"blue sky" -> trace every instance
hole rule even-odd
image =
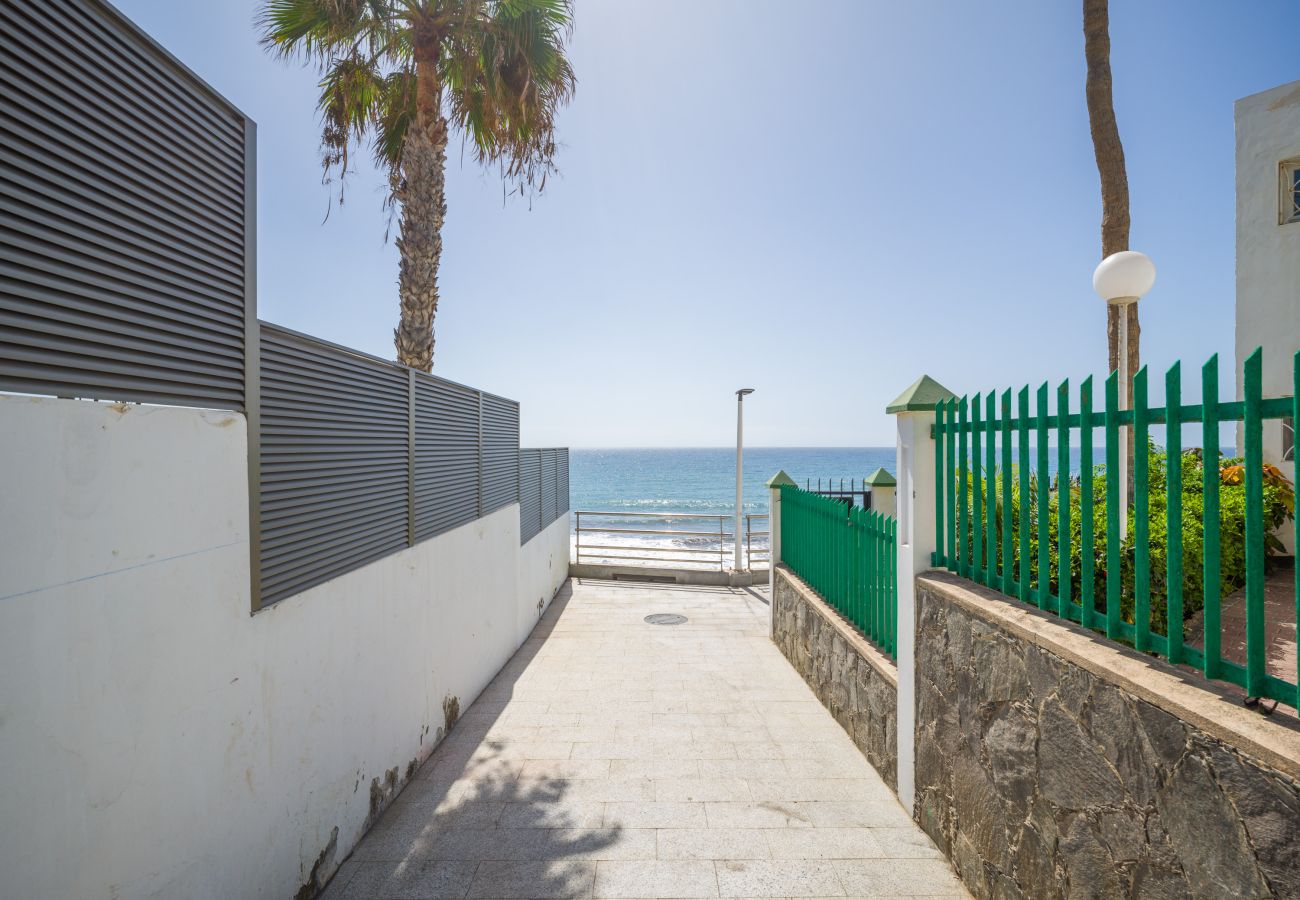
[[[746,408],[747,441],[762,446],[892,445],[885,404],[924,371],[959,393],[1103,374],[1105,363],[1104,309],[1089,285],[1099,253],[1100,202],[1086,115],[1080,2],[780,2],[764,0],[579,0],[572,54],[579,81],[576,99],[559,120],[561,174],[533,204],[503,198],[500,180],[451,148],[435,373],[521,400],[524,445],[617,446],[721,446],[734,441],[734,388],[757,387]],[[1233,100],[1296,78],[1293,3],[1112,0],[1111,25],[1115,99],[1132,192],[1132,246],[1154,257],[1160,277],[1141,307],[1144,358],[1158,373],[1182,357],[1187,397],[1201,361],[1217,350],[1230,386],[1234,293]],[[256,44],[253,3],[118,0],[119,8],[259,123],[259,306],[263,318],[391,359],[398,268],[378,173],[364,169],[349,180],[345,204],[323,222],[331,193],[320,181],[315,72],[269,59]]]

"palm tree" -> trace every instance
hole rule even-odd
[[[1129,248],[1130,215],[1129,194],[1124,155],[1113,105],[1108,14],[1108,0],[1083,0],[1083,16],[1087,72],[1086,83],[1087,106],[1095,157],[1100,179],[1102,199],[1102,258]],[[1138,369],[1140,332],[1136,303],[1127,307],[1129,372],[1134,374]],[[1110,372],[1119,369],[1119,308],[1108,304],[1107,328]],[[1122,388],[1131,396],[1131,384]]]
[[[347,175],[352,148],[368,143],[377,164],[389,174],[389,200],[399,212],[400,318],[394,337],[399,362],[414,368],[431,371],[434,345],[433,322],[439,299],[437,279],[442,248],[441,232],[446,214],[445,183],[446,150],[451,129],[457,129],[479,163],[498,166],[503,177],[520,192],[544,189],[547,177],[555,170],[555,114],[573,95],[576,81],[565,51],[573,17],[572,0],[264,0],[257,19],[264,45],[272,54],[316,65],[321,72],[319,107],[323,123],[321,146],[326,181]]]

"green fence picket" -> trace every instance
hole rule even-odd
[[[1134,498],[1134,570],[1135,630],[1134,647],[1140,651],[1151,649],[1150,620],[1150,570],[1149,458],[1148,449],[1149,425],[1147,367],[1142,366],[1133,380],[1134,447],[1133,468]]]
[[[1202,366],[1202,403],[1182,404],[1180,364],[1174,363],[1165,374],[1165,406],[1149,406],[1149,369],[1142,368],[1133,379],[1133,411],[1119,409],[1119,379],[1114,372],[1105,381],[1105,413],[1094,412],[1093,379],[1085,378],[1078,388],[1078,415],[1072,415],[1069,381],[1059,384],[1054,415],[1049,410],[1048,384],[1040,385],[1032,415],[1028,386],[1019,390],[1013,419],[1011,391],[981,393],[940,403],[935,416],[936,564],[1094,629],[1104,626],[1108,638],[1130,641],[1136,649],[1201,667],[1207,677],[1241,685],[1250,697],[1300,702],[1300,665],[1285,678],[1269,673],[1265,642],[1264,569],[1266,557],[1263,422],[1300,414],[1300,402],[1294,396],[1270,399],[1262,396],[1262,353],[1257,350],[1244,363],[1242,402],[1219,401],[1217,356]],[[782,560],[851,625],[893,657],[897,642],[897,522],[879,511],[847,508],[839,501],[783,485]],[[1222,658],[1222,483],[1219,430],[1223,420],[1242,422],[1245,456],[1241,468],[1246,520],[1230,525],[1245,531],[1245,665]],[[1183,482],[1184,424],[1201,425],[1204,616],[1203,649],[1187,643],[1183,631],[1187,586],[1184,506],[1197,492]],[[1165,533],[1163,571],[1154,574],[1163,587],[1153,588],[1150,430],[1165,425],[1164,474]],[[1134,435],[1132,540],[1121,541],[1120,493],[1128,488],[1119,478],[1124,428],[1131,425]],[[1098,561],[1095,491],[1105,487],[1105,561]],[[1096,485],[1093,436],[1101,425],[1105,435],[1105,485]],[[1079,441],[1078,507],[1074,507],[1071,449],[1076,427]],[[1166,629],[1152,627],[1154,589],[1163,592]],[[1132,552],[1132,597],[1124,593],[1124,552]],[[1031,430],[1036,441],[1037,487],[1031,499]],[[1049,435],[1056,439],[1055,486],[1049,475]],[[1105,567],[1104,621],[1097,579],[1097,566]],[[1300,388],[1300,354],[1292,356],[1292,384]],[[1300,614],[1300,586],[1293,601]],[[1055,521],[1049,504],[1055,490]]]
[[[998,558],[996,523],[996,488],[997,478],[996,471],[995,442],[996,429],[995,415],[996,392],[991,391],[986,395],[985,500],[985,548],[984,553],[985,583],[990,586],[997,586]]]
[[[1002,513],[1001,545],[1002,557],[1000,591],[1009,594],[1014,583],[1012,528],[1012,499],[1011,480],[1012,476],[1011,455],[1011,393],[1008,389],[1003,392],[1001,399],[1001,454],[1002,466],[1001,479]]]
[[[1098,628],[1095,592],[1095,534],[1093,492],[1093,464],[1092,377],[1088,375],[1080,386],[1080,527],[1081,621],[1085,628]]]
[[[1166,510],[1167,532],[1166,585],[1167,597],[1166,632],[1167,654],[1169,661],[1176,664],[1183,662],[1183,530],[1182,507],[1183,495],[1182,480],[1181,369],[1176,361],[1166,374],[1165,395],[1166,415]]]
[[[1071,497],[1069,419],[1069,382],[1067,378],[1058,388],[1057,411],[1057,430],[1058,452],[1057,475],[1058,525],[1058,588],[1057,613],[1064,617],[1072,617],[1071,598],[1072,559],[1070,504]]]
[[[968,405],[967,396],[960,397],[958,412],[959,419],[958,494],[958,573],[964,577],[971,577],[970,554],[970,547],[968,539],[969,509],[967,454],[968,446]]]
[[[790,484],[780,487],[782,510],[780,525],[782,561],[850,624],[892,657],[896,651],[894,633],[896,626],[896,526],[892,517],[876,511],[845,507],[839,500],[804,491]]]
[[[1017,534],[1016,550],[1019,560],[1019,599],[1023,602],[1031,602],[1030,553],[1031,549],[1030,530],[1030,478],[1029,455],[1029,390],[1027,384],[1018,393],[1018,436],[1017,440],[1019,467],[1019,499],[1018,510],[1019,518]]]
[[[1045,381],[1037,391],[1035,429],[1037,468],[1036,482],[1037,486],[1036,506],[1038,542],[1036,605],[1043,609],[1050,609],[1050,535],[1048,465],[1049,458],[1048,441],[1048,385]]]
[[[1262,457],[1262,351],[1257,349],[1245,360],[1243,383],[1243,431],[1246,515],[1245,555],[1246,573],[1246,692],[1249,697],[1265,696],[1264,599],[1264,551]]]
[[[944,447],[944,417],[946,405],[942,400],[936,404],[934,429],[935,487],[935,551],[932,555],[932,566],[942,566],[946,564],[945,555],[945,523],[944,514],[945,504],[944,491],[946,482],[945,475],[943,447]]]
[[[947,428],[945,436],[946,444],[945,458],[946,462],[947,492],[946,514],[948,539],[947,543],[948,565],[949,571],[958,572],[957,541],[957,519],[955,507],[957,500],[956,483],[957,471],[955,454],[956,442],[956,398],[950,398],[947,402],[948,413],[946,418]]]
[[[1220,467],[1218,377],[1218,356],[1214,353],[1202,368],[1203,519],[1203,573],[1204,595],[1203,618],[1204,625],[1203,668],[1206,678],[1218,678],[1221,671],[1221,635],[1220,618],[1222,586],[1220,528]]]
[[[971,405],[971,453],[972,481],[971,490],[973,503],[971,553],[973,570],[970,576],[976,583],[985,584],[984,569],[983,522],[983,498],[981,444],[983,431],[981,417],[981,394],[976,392]]]
[[[1105,382],[1106,503],[1107,529],[1106,560],[1106,634],[1111,640],[1119,636],[1121,621],[1121,593],[1122,585],[1119,492],[1128,488],[1119,484],[1119,461],[1120,449],[1118,394],[1118,373],[1112,372]]]

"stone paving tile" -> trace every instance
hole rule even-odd
[[[659,801],[746,801],[752,799],[748,784],[743,778],[699,778],[697,779],[664,779],[655,781],[655,799]]]
[[[765,802],[712,802],[704,804],[709,828],[786,828],[813,827],[807,813],[800,811],[797,804]]]
[[[734,761],[702,760],[634,759],[610,760],[611,767],[610,772],[612,777],[623,777],[642,776],[656,781],[673,778],[695,779],[701,777],[705,766]]]
[[[377,897],[394,900],[434,900],[438,898],[461,898],[466,895],[478,866],[477,862],[446,861],[422,859],[415,861],[382,862],[374,861],[360,863],[346,884],[336,893],[331,893],[328,900],[348,900]]]
[[[630,861],[600,862],[597,867],[594,898],[715,898],[719,896],[718,885],[713,864],[707,861],[685,860],[660,860],[647,862]]]
[[[337,873],[324,898],[382,898],[717,897],[965,896],[950,867],[768,639],[767,608],[752,591],[578,581],[566,587],[531,637],[486,689]],[[641,622],[650,612],[679,612],[690,619],[685,626],[660,630]]]
[[[468,898],[508,900],[515,898],[536,898],[540,900],[549,900],[561,898],[591,898],[597,863],[572,860],[550,860],[529,862],[486,862],[479,865],[468,891]]]
[[[502,828],[598,828],[603,826],[605,803],[601,801],[575,800],[566,796],[562,796],[556,799],[544,802],[524,802],[504,803],[496,824]]]
[[[837,860],[834,865],[849,896],[876,897],[966,896],[962,885],[946,861],[938,860],[912,860],[904,864],[891,860]]]
[[[792,804],[814,827],[870,827],[882,830],[900,828],[911,833],[912,838],[933,847],[926,836],[918,830],[901,805],[892,797],[885,800],[817,802],[807,802]]]
[[[835,828],[815,827],[803,829],[767,829],[766,833],[772,858],[788,860],[879,858],[886,856],[881,845],[874,836],[875,828]]]
[[[777,861],[729,860],[715,863],[720,897],[844,897],[845,893],[842,882],[832,862],[819,860],[785,860]]]
[[[610,777],[610,761],[599,759],[555,759],[550,760],[525,760],[519,770],[519,778],[523,780],[554,779],[567,781],[576,779],[580,780]]]
[[[704,803],[678,802],[638,801],[633,802],[614,802],[606,804],[604,825],[608,827],[645,828],[706,828]]]
[[[832,801],[886,799],[892,795],[879,779],[855,778],[786,778],[782,779],[756,779],[748,782],[753,799],[765,801]]]
[[[769,859],[771,854],[766,837],[768,829],[721,828],[717,829],[659,829],[658,834],[658,859],[686,859],[709,860],[734,859]]]

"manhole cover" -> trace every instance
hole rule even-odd
[[[686,617],[678,614],[653,614],[645,617],[644,622],[656,625],[676,625],[685,623],[688,621]]]

